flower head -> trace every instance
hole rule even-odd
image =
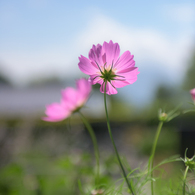
[[[191,90],[190,89],[190,93],[195,104],[195,88]]]
[[[93,84],[99,83],[101,85],[100,90],[103,94],[104,92],[105,82],[106,84],[106,93],[110,95],[112,94],[116,94],[117,92],[116,88],[120,88],[133,83],[137,80],[138,69],[135,65],[135,61],[133,59],[134,56],[128,51],[124,52],[120,57],[120,48],[118,43],[113,43],[111,40],[109,43],[105,42],[104,42],[102,46],[99,43],[97,46],[93,45],[93,46],[89,52],[89,58],[87,58],[83,56],[79,57],[79,63],[78,65],[81,71],[86,74],[90,76],[89,80]]]
[[[77,88],[68,87],[65,89],[61,91],[62,96],[61,101],[60,103],[54,103],[46,106],[46,110],[45,112],[47,116],[42,118],[42,119],[46,121],[55,122],[63,120],[67,118],[74,112],[79,111],[81,107],[85,104],[89,97],[91,90],[91,83],[85,79],[83,78],[78,80],[77,79],[76,86],[77,84]]]

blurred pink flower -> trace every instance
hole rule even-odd
[[[85,104],[89,97],[91,90],[91,83],[85,79],[83,78],[78,80],[77,79],[76,86],[77,84],[77,88],[68,87],[61,92],[62,96],[61,102],[59,103],[54,103],[46,106],[46,109],[45,114],[48,116],[41,118],[46,121],[55,122],[63,120],[67,118],[73,113],[80,110],[81,107]]]
[[[190,89],[190,93],[194,102],[195,102],[195,88],[191,90]]]
[[[90,76],[89,80],[93,84],[99,83],[101,85],[100,90],[103,94],[104,92],[105,82],[107,83],[106,86],[106,93],[110,95],[112,94],[116,94],[117,92],[116,88],[120,88],[133,83],[137,80],[138,69],[135,65],[135,61],[133,59],[134,56],[128,51],[124,52],[119,58],[120,52],[120,48],[118,43],[113,43],[112,41],[108,42],[110,43],[104,42],[102,47],[99,43],[96,47],[94,44],[92,48],[89,52],[89,59],[83,56],[79,57],[79,63],[78,65],[81,71],[86,74]]]

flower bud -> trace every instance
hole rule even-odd
[[[92,190],[91,195],[99,195],[103,194],[104,191],[101,189],[97,190]]]
[[[195,167],[195,161],[194,160],[195,156],[191,157],[193,158],[187,158],[186,156],[185,161],[185,166],[188,166],[190,169],[194,169]]]
[[[159,114],[159,120],[163,122],[165,122],[167,120],[168,116],[164,111],[163,113],[160,109]]]
[[[187,152],[188,148],[186,148],[185,154],[185,158],[181,160],[183,160],[185,164],[186,167],[187,165],[190,169],[194,169],[195,167],[195,154],[192,158],[188,158],[187,156]]]

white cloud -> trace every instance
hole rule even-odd
[[[120,43],[121,53],[129,49],[135,56],[136,64],[141,70],[146,70],[150,68],[158,68],[165,71],[168,77],[174,77],[177,81],[180,80],[184,73],[187,64],[186,63],[190,53],[190,38],[184,34],[182,36],[172,37],[168,37],[159,31],[152,29],[137,29],[120,24],[113,20],[102,15],[98,15],[92,19],[87,28],[85,28],[82,32],[78,32],[77,37],[73,37],[72,45],[56,48],[45,48],[45,50],[27,51],[1,52],[0,57],[1,61],[6,64],[6,68],[15,81],[20,82],[28,81],[30,78],[45,75],[51,75],[53,74],[67,77],[71,75],[76,75],[80,73],[77,65],[78,63],[78,57],[80,54],[87,56],[92,44],[96,44],[111,40]]]
[[[0,67],[0,68],[4,68],[7,73],[16,84],[25,84],[25,83],[34,79],[43,77],[52,76],[69,77],[70,74],[74,76],[76,74],[78,74],[79,70],[77,70],[77,64],[73,63],[78,61],[76,60],[78,59],[74,59],[75,56],[64,49],[65,48],[57,50],[47,49],[43,51],[34,51],[28,52],[30,51],[1,52],[0,56],[1,62],[0,66],[1,65],[6,66],[4,67]]]
[[[137,66],[144,69],[146,65],[151,64],[150,68],[157,66],[162,66],[158,68],[165,69],[165,71],[170,77],[173,76],[177,81],[180,80],[184,73],[186,66],[186,62],[189,57],[190,52],[190,38],[184,34],[181,36],[173,37],[169,37],[162,33],[153,29],[137,29],[130,27],[122,25],[116,22],[111,19],[101,15],[96,18],[92,20],[88,28],[84,30],[82,34],[77,38],[77,44],[82,47],[78,48],[86,54],[93,44],[101,43],[101,44],[105,41],[113,40],[114,42],[118,42],[120,45],[121,51],[129,50],[135,55],[135,59],[137,62]]]
[[[169,18],[170,19],[171,19],[177,22],[182,23],[191,23],[195,21],[195,5],[193,4],[178,4],[174,5],[168,5],[165,7],[164,7],[163,11]]]

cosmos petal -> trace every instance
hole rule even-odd
[[[93,63],[94,65],[97,64],[99,65],[99,67],[103,66],[104,64],[102,56],[102,47],[99,43],[97,46],[93,45],[89,52],[89,58]]]
[[[69,116],[71,112],[67,109],[64,109],[62,105],[58,103],[54,103],[50,105],[48,105],[46,106],[46,110],[45,112],[47,116],[48,117],[43,117],[42,119],[46,121],[52,121],[50,122],[60,121]]]
[[[139,74],[138,69],[136,66],[132,71],[120,73],[119,75],[125,79],[125,81],[129,83],[129,84],[133,84],[137,79],[137,75]]]
[[[117,94],[118,93],[115,87],[109,82],[107,82],[106,87],[106,93],[109,95]],[[104,93],[105,87],[105,83],[103,83],[100,88],[100,92],[103,93]]]
[[[62,97],[62,101],[61,99],[62,105],[67,105],[68,102],[68,108],[71,110],[73,110],[77,101],[78,101],[78,97],[79,97],[77,90],[71,87],[67,87],[67,88],[61,91]]]
[[[138,69],[135,65],[134,56],[128,51],[124,52],[119,58],[120,52],[120,48],[118,44],[119,43],[113,43],[112,41],[108,42],[110,43],[104,42],[102,47],[100,44],[96,45],[97,46],[93,45],[89,53],[89,61],[87,61],[87,59],[82,56],[79,58],[80,62],[79,63],[79,67],[81,71],[90,76],[89,80],[93,85],[97,83],[101,84],[100,90],[103,94],[104,92],[105,82],[107,82],[106,87],[106,93],[110,95],[112,94],[116,94],[117,92],[116,88],[120,88],[133,83],[137,80],[137,75],[139,74]]]
[[[195,101],[195,88],[191,90],[190,89],[190,93],[192,97],[193,101]]]
[[[61,101],[60,103],[54,103],[47,106],[46,105],[46,109],[45,113],[47,116],[42,118],[43,120],[53,122],[59,121],[63,120],[67,118],[74,112],[81,108],[86,102],[89,97],[91,90],[91,83],[85,79],[83,78],[78,80],[77,81],[77,88],[75,89],[71,87],[67,87],[67,88],[61,91],[62,96]]]
[[[80,70],[84,73],[89,75],[93,75],[94,74],[98,71],[99,71],[98,67],[94,64],[91,63],[89,59],[83,56],[79,57],[79,59],[80,61],[78,65]]]
[[[128,51],[127,51],[123,53],[118,60],[114,65],[114,69],[115,68],[118,70],[116,71],[120,71],[134,66],[135,64],[135,60],[134,62],[133,57],[135,56],[131,55],[132,54]]]
[[[103,82],[103,80],[100,76],[102,75],[96,74],[92,75],[91,74],[89,80],[93,85],[97,83],[102,84]]]
[[[115,63],[117,61],[120,54],[120,48],[118,43],[116,43],[114,44],[111,40],[109,43],[105,42],[104,41],[102,49],[104,54],[105,52],[106,56],[105,56],[106,58],[106,66],[108,67]]]
[[[78,80],[77,79],[76,85],[77,83],[77,90],[79,95],[78,96],[77,102],[77,106],[80,106],[85,103],[89,96],[92,89],[91,82],[90,82],[87,80],[83,78]]]
[[[123,87],[130,84],[128,83],[130,82],[124,81],[126,80],[122,81],[124,80],[120,78],[117,78],[120,80],[116,80],[118,79],[112,81],[112,83],[115,88],[119,88]]]

